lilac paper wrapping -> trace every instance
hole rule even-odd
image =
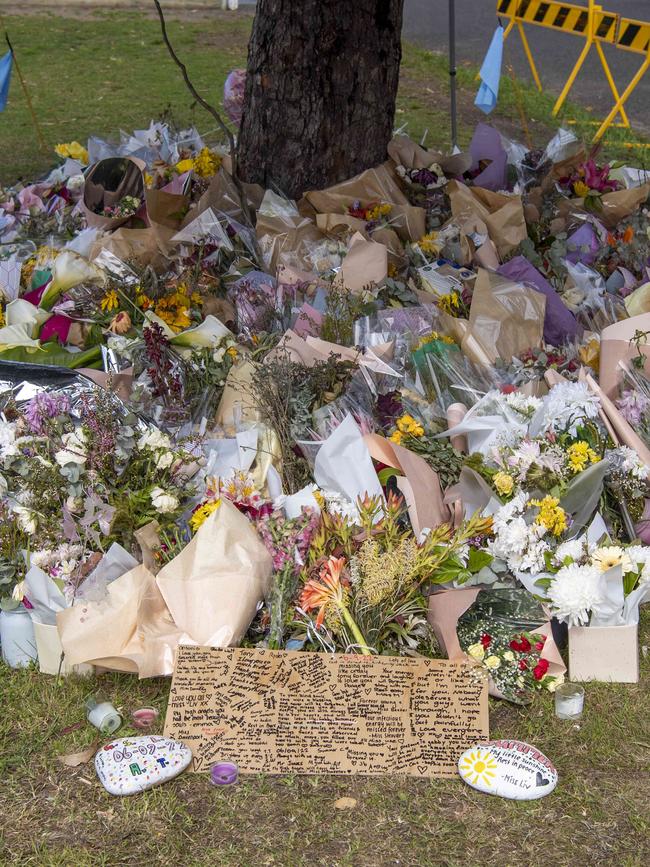
[[[478,123],[469,148],[473,161],[472,169],[477,169],[481,160],[490,160],[490,164],[478,175],[472,181],[473,185],[496,192],[506,188],[507,165],[507,154],[502,145],[500,134],[492,127],[486,124]]]
[[[567,245],[570,251],[567,255],[567,259],[574,264],[580,262],[586,265],[591,266],[595,260],[601,245],[593,226],[589,223],[585,223],[567,238]],[[582,249],[586,246],[587,250]]]
[[[553,288],[538,270],[524,256],[517,256],[498,268],[498,273],[515,281],[529,283],[538,291],[545,295],[547,300],[544,324],[544,341],[557,347],[568,340],[573,340],[577,337],[578,325],[574,316],[563,303]]]

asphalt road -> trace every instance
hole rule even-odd
[[[559,94],[584,44],[583,40],[571,35],[528,24],[526,32],[543,86],[555,94]],[[469,61],[480,66],[496,25],[496,0],[456,0],[457,62]],[[448,48],[448,0],[405,0],[403,31],[406,38],[425,47],[446,52]],[[596,52],[593,48],[573,87],[570,98],[605,115],[609,112],[614,102]],[[643,61],[642,55],[605,46],[604,50],[619,90],[623,91]],[[650,129],[650,69],[627,103],[628,114],[633,125]],[[627,17],[650,21],[650,0],[600,0],[600,5],[607,11],[615,12]],[[506,42],[504,62],[511,63],[516,74],[524,79],[533,81],[516,28]],[[570,0],[576,5],[586,4],[586,0]]]

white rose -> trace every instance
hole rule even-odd
[[[156,468],[161,469],[165,469],[169,467],[173,463],[174,459],[174,454],[170,451],[163,451],[158,457],[155,462]]]
[[[16,516],[18,524],[23,531],[29,535],[33,535],[36,531],[37,527],[37,523],[35,515],[28,509],[22,506],[14,506],[13,511]]]
[[[67,433],[62,436],[62,442],[65,448],[55,453],[55,461],[61,466],[71,463],[75,463],[81,465],[86,462],[86,440],[85,435],[81,429],[77,431]]]
[[[560,674],[550,681],[547,687],[548,691],[552,693],[562,684],[563,684],[565,679],[564,674]]]
[[[67,497],[65,504],[68,510],[73,514],[82,510],[83,506],[83,499],[79,497],[75,497],[71,495]]]
[[[140,438],[138,442],[138,448],[142,449],[147,448],[151,450],[160,449],[169,449],[171,443],[169,437],[156,428],[146,431]]]
[[[223,360],[226,351],[225,347],[220,347],[222,348],[216,349],[213,353],[213,359],[215,363],[219,363]]]
[[[152,501],[152,505],[161,513],[168,513],[173,511],[178,508],[179,502],[177,498],[160,488],[156,488],[151,491],[150,496]]]
[[[77,174],[79,175],[74,175],[68,178],[66,182],[66,186],[69,191],[73,193],[80,193],[84,186],[85,182],[85,178],[83,174]]]

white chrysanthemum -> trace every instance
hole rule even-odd
[[[553,579],[548,590],[548,596],[551,602],[554,614],[571,625],[583,625],[588,622],[591,610],[603,601],[600,588],[601,576],[600,570],[594,566],[583,566],[573,564],[561,568]]]
[[[605,458],[612,469],[624,472],[639,480],[644,481],[649,477],[649,468],[642,462],[637,454],[633,449],[626,446],[622,446],[615,449],[607,450],[605,454]]]
[[[154,428],[145,432],[138,441],[138,449],[144,449],[146,448],[151,450],[162,449],[170,450],[171,442],[168,436],[156,428]]]
[[[540,422],[542,431],[551,429],[558,432],[567,431],[573,436],[577,435],[578,428],[588,420],[597,418],[600,407],[599,398],[591,392],[587,384],[583,382],[576,383],[560,383],[554,386],[544,400],[543,405],[536,416],[536,420]]]
[[[506,396],[506,401],[509,407],[525,417],[531,417],[539,408],[542,404],[542,400],[533,396],[528,396],[518,392],[513,392]]]
[[[585,553],[585,547],[583,541],[579,539],[574,539],[562,543],[557,548],[554,555],[554,560],[560,564],[568,557],[575,561],[582,559]]]
[[[56,553],[49,549],[42,549],[40,550],[32,551],[29,556],[30,566],[34,566],[39,568],[44,569],[52,562],[56,561]]]
[[[15,423],[0,421],[0,457],[4,458],[5,457],[15,453]]]
[[[644,584],[650,582],[650,547],[646,546],[639,545],[627,547],[626,551],[627,555],[636,568],[640,573],[640,583]]]

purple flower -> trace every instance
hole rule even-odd
[[[617,408],[620,410],[625,420],[633,426],[638,426],[650,406],[650,400],[641,393],[631,390],[625,390],[620,399],[616,401]]]
[[[24,413],[30,428],[35,434],[43,434],[45,427],[45,422],[70,411],[70,401],[67,395],[56,394],[52,394],[45,392],[41,392],[31,399],[25,408]]]

